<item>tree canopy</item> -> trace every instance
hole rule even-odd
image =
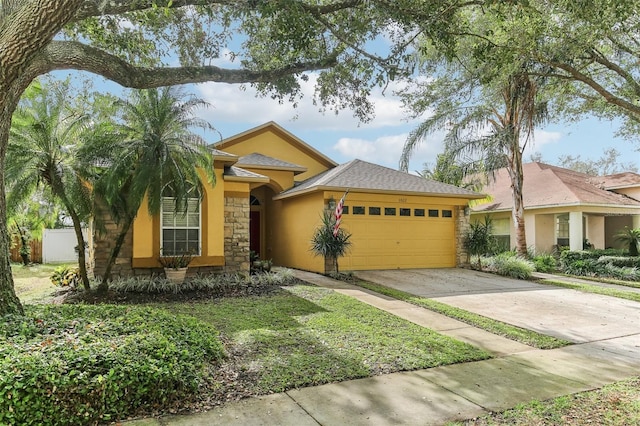
[[[256,84],[263,94],[269,94],[281,101],[294,101],[299,93],[298,78],[305,78],[304,71],[320,70],[316,94],[317,100],[322,107],[335,110],[349,108],[362,120],[370,119],[374,110],[366,98],[374,84],[382,85],[405,72],[410,58],[409,47],[416,36],[422,34],[437,38],[440,43],[449,43],[448,28],[455,24],[456,10],[469,4],[438,0],[367,1],[355,0],[315,1],[311,0],[112,0],[1,0],[0,5],[0,160],[0,171],[4,170],[4,160],[12,115],[23,92],[35,77],[57,70],[73,70],[86,71],[113,81],[125,87],[140,89],[212,81],[233,84]],[[0,314],[23,311],[15,295],[8,256],[0,256]],[[0,215],[0,252],[8,252],[9,240],[4,213]],[[4,193],[0,191],[0,213],[6,212]],[[4,188],[3,176],[0,172],[0,187]]]
[[[618,134],[637,141],[640,128],[640,75],[637,71],[637,62],[640,55],[640,3],[630,0],[589,2],[572,0],[553,1],[547,0],[532,0],[511,2],[487,2],[481,13],[474,11],[466,14],[464,28],[456,38],[456,48],[446,53],[455,58],[461,45],[466,47],[474,62],[462,64],[467,67],[480,67],[487,81],[510,74],[524,62],[532,76],[544,78],[556,117],[562,116],[566,119],[576,119],[590,113],[607,119],[621,118],[623,122]]]

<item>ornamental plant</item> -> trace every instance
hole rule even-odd
[[[628,247],[628,252],[629,256],[638,256],[639,252],[638,250],[640,245],[640,228],[633,229],[625,226],[623,230],[619,231],[615,236],[615,240],[624,244]]]
[[[346,255],[352,243],[350,240],[351,234],[346,231],[342,228],[339,228],[336,235],[334,235],[334,229],[336,221],[332,208],[326,208],[323,212],[321,217],[322,221],[320,226],[316,230],[311,241],[311,250],[315,256],[322,256],[325,260],[325,272],[339,273],[338,262],[338,258]],[[332,266],[329,269],[328,264]]]
[[[66,265],[62,265],[55,268],[54,271],[50,277],[51,282],[56,286],[65,287],[76,287],[80,282],[80,272],[79,268],[73,268]]]
[[[188,266],[194,257],[192,252],[184,252],[184,253],[173,255],[160,256],[159,261],[164,268],[171,269],[177,269],[189,267]]]

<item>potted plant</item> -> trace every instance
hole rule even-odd
[[[173,255],[163,255],[159,257],[159,261],[164,268],[166,278],[173,283],[179,284],[183,283],[188,269],[188,266],[193,258],[193,254],[189,252]]]

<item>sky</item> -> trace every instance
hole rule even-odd
[[[393,95],[393,86],[388,87],[383,94],[382,89],[373,90],[371,99],[375,107],[375,118],[367,123],[362,123],[347,109],[336,115],[333,111],[321,112],[318,106],[313,104],[313,87],[317,74],[309,73],[309,82],[301,82],[303,95],[296,108],[290,103],[279,104],[275,99],[257,97],[253,87],[219,83],[208,83],[184,86],[186,93],[193,94],[209,102],[210,108],[198,110],[195,114],[207,120],[217,131],[203,134],[207,142],[214,143],[270,121],[274,121],[296,136],[339,163],[344,163],[356,158],[397,169],[403,146],[409,132],[419,124],[420,120],[409,120],[399,98]],[[533,141],[527,149],[523,158],[528,161],[533,153],[540,153],[544,162],[556,165],[560,156],[566,155],[579,156],[584,160],[595,160],[601,157],[605,149],[614,148],[620,153],[619,162],[633,163],[640,169],[640,142],[629,141],[614,136],[617,126],[613,123],[596,119],[586,119],[575,123],[554,123],[535,132]],[[422,171],[425,163],[435,164],[436,155],[443,151],[443,133],[437,133],[422,143],[412,156],[409,167],[410,172]],[[108,92],[121,92],[122,88],[114,83],[96,79],[96,90]],[[65,78],[65,74],[60,73],[54,77]]]
[[[374,92],[371,97],[376,108],[376,117],[370,123],[361,123],[347,109],[336,115],[332,112],[322,113],[312,101],[314,77],[309,83],[303,86],[304,97],[296,109],[291,104],[280,104],[269,98],[256,98],[255,93],[249,86],[242,91],[238,86],[218,83],[208,83],[188,87],[193,93],[209,102],[211,107],[198,113],[207,120],[221,133],[208,135],[207,139],[211,141],[229,137],[269,121],[274,121],[340,164],[356,158],[397,169],[403,145],[409,132],[419,124],[419,120],[409,121],[399,99],[388,88],[384,94],[379,90]],[[544,162],[556,165],[561,155],[580,155],[582,159],[599,159],[606,148],[614,148],[621,153],[619,160],[625,163],[634,163],[640,167],[640,142],[634,142],[615,137],[616,124],[596,119],[587,119],[576,123],[554,123],[535,132],[533,143],[525,152],[525,158],[528,162],[531,154],[539,152]],[[434,164],[436,156],[443,148],[442,140],[444,133],[439,133],[423,142],[413,156],[409,166],[410,171],[422,170],[424,162]]]

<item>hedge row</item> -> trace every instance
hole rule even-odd
[[[605,250],[567,251],[561,253],[561,263],[563,272],[573,275],[584,276],[596,276],[609,277],[624,280],[636,281],[640,280],[640,257],[636,256],[623,256],[624,251],[611,249]]]
[[[26,316],[5,316],[0,323],[0,424],[41,425],[70,425],[99,423],[123,418],[134,413],[141,407],[159,406],[184,398],[196,390],[208,364],[219,362],[224,356],[223,349],[215,329],[190,317],[178,316],[159,310],[139,307],[63,305],[59,306],[26,306]]]

